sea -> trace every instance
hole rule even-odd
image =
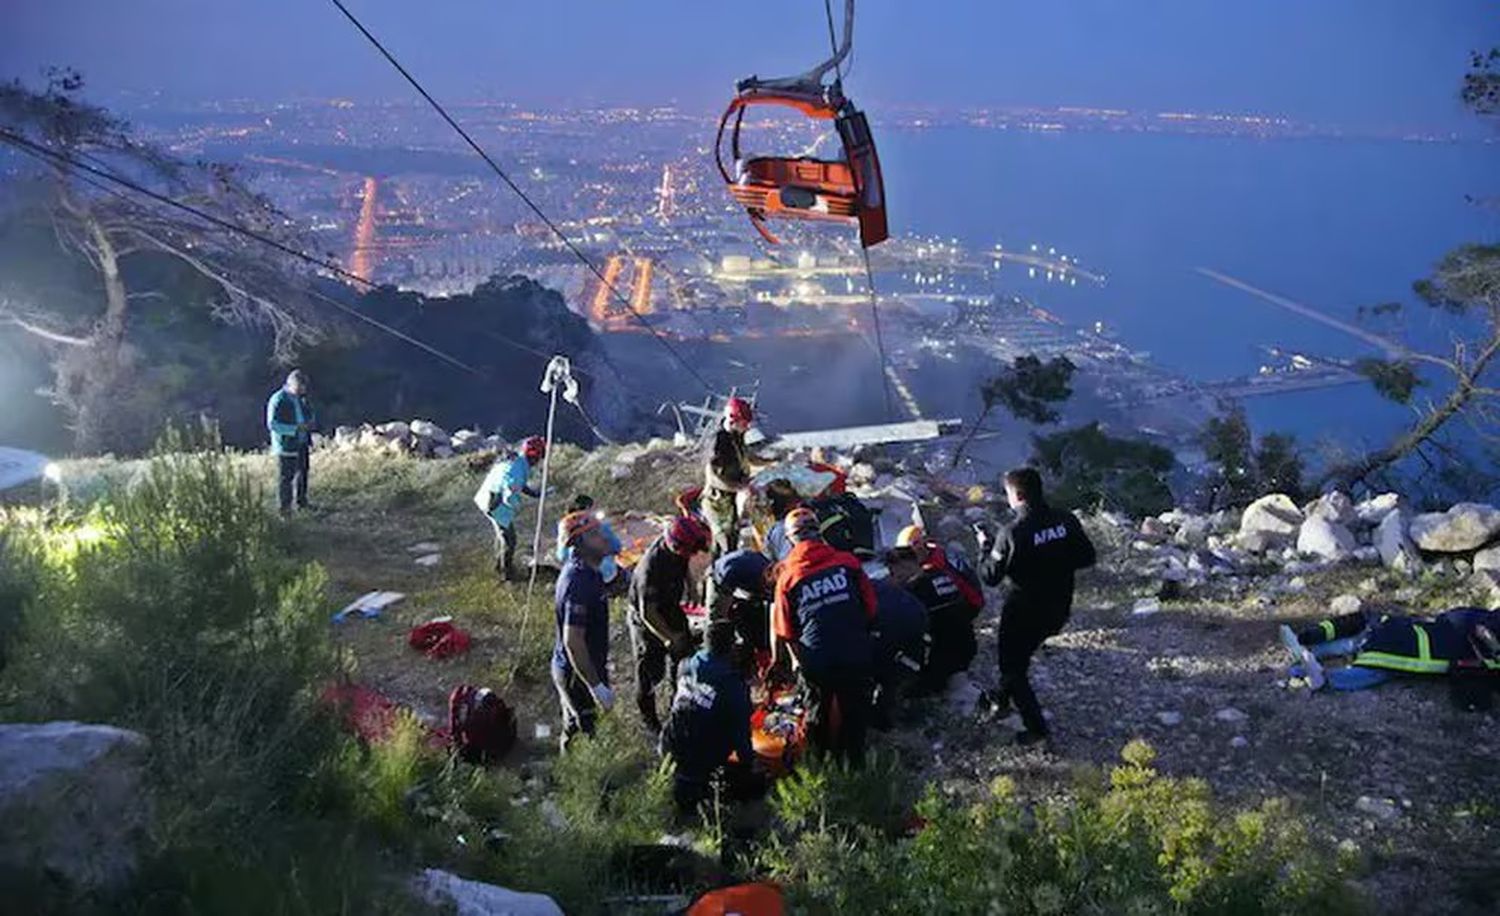
[[[1208,278],[1196,270],[1206,267],[1345,320],[1358,320],[1359,308],[1394,301],[1407,303],[1397,325],[1369,325],[1429,347],[1446,348],[1453,325],[1414,298],[1410,289],[1448,250],[1465,242],[1500,242],[1500,143],[1341,139],[1268,139],[1149,134],[1015,132],[956,127],[885,131],[879,138],[893,230],[958,239],[969,247],[1054,251],[1107,278],[1104,285],[1049,283],[1019,266],[1002,269],[1002,288],[1014,289],[1073,324],[1102,324],[1130,349],[1148,352],[1158,365],[1198,381],[1251,375],[1268,360],[1264,346],[1340,359],[1376,354],[1367,343]],[[1257,432],[1291,432],[1308,448],[1361,448],[1384,440],[1411,418],[1410,409],[1389,404],[1364,385],[1250,398],[1244,403]]]

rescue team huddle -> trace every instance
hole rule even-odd
[[[609,673],[611,597],[623,595],[633,661],[635,704],[641,720],[675,764],[677,803],[687,813],[716,791],[735,797],[760,791],[769,761],[804,745],[860,766],[868,729],[889,727],[904,698],[941,693],[977,656],[975,623],[985,604],[983,586],[1005,586],[997,634],[998,686],[981,694],[981,709],[993,719],[1019,714],[1021,746],[1047,741],[1050,727],[1028,677],[1033,655],[1070,619],[1075,573],[1096,563],[1096,550],[1074,514],[1049,507],[1038,471],[1020,467],[1002,478],[1015,519],[1000,532],[974,526],[981,559],[975,568],[958,550],[935,543],[915,524],[901,531],[894,548],[876,555],[872,519],[856,498],[840,493],[804,500],[789,480],[773,479],[750,495],[757,465],[745,440],[754,415],[747,400],[730,398],[706,463],[704,486],[678,498],[678,513],[627,570],[620,558],[625,546],[587,496],[576,496],[556,527],[555,642],[550,666],[562,713],[564,751],[577,734],[588,734],[617,701]],[[1400,674],[1485,675],[1483,688],[1500,672],[1500,610],[1456,609],[1433,620],[1355,615],[1323,622],[1300,633],[1280,628],[1296,676],[1313,688],[1362,689]],[[524,496],[539,497],[529,480],[546,455],[547,441],[533,436],[495,460],[473,498],[495,531],[494,571],[506,583],[517,579],[515,521]],[[267,404],[267,426],[280,469],[279,504],[284,514],[307,506],[309,450],[317,425],[304,374],[295,370]],[[748,505],[766,506],[773,520],[754,548],[740,545]],[[663,721],[656,694],[664,681],[673,692]],[[1343,655],[1351,664],[1324,674],[1322,660]],[[1475,689],[1473,701],[1488,701],[1488,690]]]

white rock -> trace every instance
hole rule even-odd
[[[1343,594],[1336,597],[1330,602],[1329,610],[1332,615],[1337,616],[1357,613],[1363,609],[1363,601],[1359,596],[1351,594]]]
[[[1133,615],[1142,616],[1158,613],[1162,608],[1161,600],[1155,598],[1142,598],[1135,601],[1132,611]]]
[[[1286,583],[1285,590],[1290,593],[1299,593],[1304,592],[1308,589],[1308,584],[1305,578],[1298,576]]]
[[[1402,506],[1402,500],[1399,494],[1393,493],[1385,493],[1361,502],[1355,507],[1356,518],[1362,523],[1371,526],[1377,525],[1388,515],[1392,512],[1400,510]]]
[[[1289,497],[1283,494],[1271,494],[1258,499],[1246,508],[1240,522],[1240,535],[1262,534],[1277,537],[1290,538],[1296,534],[1305,519],[1303,513]]]
[[[1411,538],[1421,550],[1441,553],[1459,553],[1474,550],[1481,547],[1500,534],[1500,510],[1488,505],[1476,503],[1459,503],[1443,513],[1425,513],[1412,519],[1409,528]]]
[[[455,451],[450,445],[437,445],[432,450],[432,457],[438,459],[446,459],[451,458],[455,455]]]
[[[141,782],[148,742],[141,734],[109,726],[62,722],[0,725],[0,825],[0,871],[56,876],[74,891],[113,889],[129,879],[136,867],[137,856],[151,812]]]
[[[1346,526],[1354,522],[1357,516],[1354,504],[1348,495],[1339,491],[1332,491],[1321,496],[1310,505],[1306,514],[1311,518],[1322,518],[1340,525]]]
[[[426,869],[412,879],[412,886],[417,896],[429,905],[450,908],[458,916],[563,916],[563,911],[556,902],[546,895],[513,891],[502,887],[464,879],[449,872],[436,869]]]
[[[1421,560],[1407,533],[1407,522],[1403,513],[1399,511],[1390,512],[1378,523],[1374,536],[1374,544],[1384,565],[1402,572],[1410,572],[1420,567]]]
[[[630,477],[633,471],[629,464],[620,463],[616,463],[610,466],[610,476],[612,480],[617,481]]]
[[[1172,533],[1170,527],[1164,522],[1157,518],[1148,517],[1142,520],[1140,527],[1140,535],[1145,539],[1158,541],[1168,539]]]
[[[1177,545],[1187,547],[1201,547],[1205,545],[1210,535],[1211,525],[1208,519],[1200,516],[1185,516],[1182,521],[1173,540]]]
[[[447,444],[451,441],[448,433],[433,423],[426,420],[416,419],[411,422],[409,427],[412,435],[432,440],[436,443]]]
[[[415,554],[425,554],[437,552],[441,549],[441,545],[436,542],[426,541],[411,545],[407,548],[408,552]]]
[[[1500,544],[1477,551],[1472,560],[1472,567],[1474,571],[1500,571]]]
[[[413,562],[418,566],[426,568],[433,568],[440,564],[441,560],[441,554],[437,553],[426,554],[416,558]]]
[[[1215,719],[1221,722],[1228,723],[1240,723],[1249,720],[1249,715],[1234,707],[1226,707],[1219,710],[1215,713]]]
[[[1298,537],[1297,549],[1300,553],[1318,557],[1334,563],[1350,558],[1358,544],[1350,530],[1342,524],[1322,515],[1315,515],[1306,520],[1301,526]]]
[[[347,426],[339,426],[335,428],[334,437],[334,442],[336,446],[347,449],[355,446],[359,440],[360,431],[357,427]]]
[[[1378,799],[1360,795],[1355,804],[1355,809],[1360,812],[1386,821],[1395,819],[1400,813],[1399,808],[1390,799]]]
[[[1469,578],[1469,585],[1477,591],[1488,596],[1489,600],[1494,603],[1500,603],[1500,570],[1490,569],[1476,569]]]
[[[375,428],[377,433],[390,440],[407,438],[411,433],[411,428],[409,424],[403,421],[391,421],[379,425]]]
[[[1180,712],[1174,711],[1164,711],[1156,713],[1155,717],[1158,722],[1164,726],[1171,727],[1178,725],[1183,721],[1183,716]]]

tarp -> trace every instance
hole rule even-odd
[[[44,476],[45,470],[50,461],[48,457],[38,453],[7,447],[0,447],[0,491],[36,480]]]

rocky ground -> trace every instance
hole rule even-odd
[[[1009,774],[1030,794],[1061,792],[1079,763],[1109,764],[1128,740],[1142,736],[1159,751],[1158,766],[1173,775],[1202,777],[1227,800],[1246,805],[1285,795],[1365,865],[1365,881],[1380,912],[1489,913],[1500,911],[1500,714],[1458,710],[1445,684],[1412,679],[1361,693],[1312,692],[1287,677],[1288,658],[1276,639],[1276,624],[1311,621],[1358,606],[1408,613],[1497,600],[1492,590],[1500,554],[1478,548],[1500,533],[1500,512],[1465,506],[1440,516],[1412,515],[1393,495],[1357,505],[1337,494],[1301,508],[1284,497],[1268,497],[1244,512],[1196,516],[1178,512],[1140,522],[1103,514],[1086,520],[1101,548],[1101,567],[1084,575],[1073,621],[1038,657],[1033,680],[1056,727],[1052,748],[1019,750],[1009,744],[1016,722],[983,722],[971,709],[976,687],[994,683],[994,597],[970,683],[956,684],[948,696],[912,705],[899,728],[875,739],[911,771],[959,795],[980,792],[996,775]],[[545,581],[527,609],[525,586],[499,587],[488,568],[489,530],[467,499],[483,466],[462,456],[429,462],[382,456],[435,454],[434,447],[376,447],[374,459],[360,446],[324,450],[314,463],[314,489],[322,508],[292,525],[293,538],[328,567],[340,598],[391,587],[409,595],[379,621],[349,620],[336,631],[357,660],[357,677],[429,716],[440,716],[448,688],[464,680],[502,685],[521,718],[525,768],[544,766],[552,750],[556,702],[544,677],[552,615]],[[668,511],[670,491],[695,477],[697,462],[661,442],[654,449],[566,456],[554,471],[561,494],[587,489],[606,507]],[[854,477],[876,501],[897,492],[923,505],[935,531],[959,540],[968,522],[997,510],[988,491],[952,493],[912,470],[878,463],[854,467]],[[457,660],[435,662],[405,647],[406,628],[437,614],[451,614],[476,637],[472,650]],[[616,627],[615,683],[628,682],[623,627]],[[371,460],[389,462],[394,479],[369,487]],[[417,555],[439,554],[436,566],[417,566]]]

